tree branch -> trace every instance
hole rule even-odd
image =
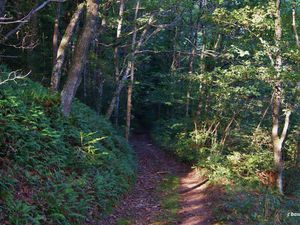
[[[9,73],[7,78],[5,80],[1,81],[0,80],[0,85],[1,85],[7,82],[12,81],[16,82],[17,79],[23,79],[27,77],[31,72],[30,70],[27,74],[23,75],[19,74],[20,70],[16,70],[18,71],[14,71]]]
[[[286,109],[285,116],[285,121],[284,126],[280,139],[281,144],[282,144],[286,137],[289,124],[290,119],[291,111],[290,109]]]
[[[5,22],[1,21],[0,20],[0,25],[6,24],[10,24],[19,23],[19,25],[15,28],[7,33],[3,38],[1,41],[1,43],[2,43],[8,40],[9,37],[15,33],[30,20],[33,15],[42,9],[51,2],[64,2],[67,0],[47,0],[40,4],[29,12],[26,16],[19,20],[7,22],[6,20]]]

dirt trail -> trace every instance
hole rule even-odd
[[[159,223],[154,223],[157,216],[164,213],[162,208],[159,203],[160,199],[159,193],[155,189],[167,174],[171,174],[180,177],[180,207],[179,216],[180,220],[173,225],[181,224],[184,225],[200,225],[213,224],[210,221],[212,217],[211,211],[212,205],[212,201],[210,197],[205,194],[207,187],[207,183],[202,184],[203,179],[200,178],[195,172],[191,170],[185,165],[174,160],[174,158],[153,145],[147,135],[136,135],[132,138],[131,143],[138,157],[138,171],[136,184],[131,192],[123,199],[121,201],[112,214],[99,223],[99,225],[118,225],[118,220],[120,224],[120,219],[130,220],[132,225],[146,225],[157,224]],[[163,223],[158,224],[163,225]]]

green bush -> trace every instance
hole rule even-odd
[[[208,177],[211,182],[225,187],[225,191],[215,214],[217,216],[216,220],[221,223],[230,224],[300,224],[297,217],[287,217],[289,212],[299,212],[300,201],[299,194],[299,167],[295,158],[297,139],[293,130],[290,135],[288,140],[285,144],[285,171],[284,176],[286,197],[280,196],[272,186],[263,186],[259,179],[258,173],[266,171],[272,171],[273,167],[273,157],[272,148],[269,131],[263,128],[250,128],[235,130],[234,128],[230,133],[225,144],[221,144],[220,136],[211,133],[204,127],[196,129],[192,126],[190,121],[186,119],[174,119],[157,121],[152,132],[152,137],[155,142],[175,155],[181,160],[189,163],[196,167],[201,168],[201,173]]]
[[[90,223],[109,211],[124,192],[128,191],[134,178],[135,170],[135,161],[133,152],[125,140],[116,133],[110,124],[82,103],[75,101],[71,116],[67,118],[63,118],[60,113],[59,102],[59,96],[51,94],[38,84],[29,81],[16,84],[4,84],[0,90],[0,217],[1,225],[7,221],[11,224],[77,224]]]

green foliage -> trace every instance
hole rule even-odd
[[[296,148],[287,143],[287,149],[292,148],[291,152],[286,152],[286,158],[285,183],[287,196],[283,197],[277,194],[274,189],[267,186],[262,185],[258,175],[259,172],[272,171],[273,167],[273,153],[271,152],[270,137],[267,130],[262,129],[254,130],[253,134],[241,133],[242,131],[232,133],[229,138],[228,143],[224,146],[206,130],[198,130],[197,134],[187,119],[182,120],[176,119],[165,121],[158,121],[152,132],[152,137],[158,144],[166,149],[183,161],[191,163],[196,167],[201,168],[200,172],[209,178],[210,182],[224,185],[226,190],[223,197],[220,201],[220,205],[216,207],[215,215],[218,222],[231,223],[235,224],[238,220],[241,224],[297,224],[297,218],[287,216],[289,212],[298,212],[300,200],[298,192],[300,191],[298,175],[300,168],[294,165],[293,154],[295,154]],[[290,157],[290,161],[286,160]]]
[[[283,197],[269,191],[262,190],[259,192],[250,191],[246,192],[241,190],[232,189],[227,191],[227,194],[223,196],[222,202],[219,206],[215,211],[219,216],[219,222],[230,223],[237,221],[243,224],[261,224],[265,225],[274,224],[295,224],[295,225],[299,223],[299,218],[290,216],[290,213],[294,212],[298,212],[300,210],[299,205],[299,195],[296,197]]]
[[[135,163],[132,151],[124,139],[115,132],[109,123],[83,104],[76,101],[70,118],[63,118],[60,113],[59,102],[59,96],[50,94],[46,89],[35,83],[27,81],[16,84],[8,84],[1,86],[0,95],[0,173],[1,177],[0,186],[0,223],[7,221],[11,224],[75,224],[90,223],[109,211],[123,193],[129,190],[134,178]]]
[[[178,177],[170,175],[166,176],[158,187],[157,190],[161,197],[161,205],[163,210],[162,214],[158,216],[156,224],[158,225],[161,224],[171,225],[177,222],[178,222],[178,212],[180,208],[179,203],[179,193],[178,193],[180,182],[179,177]]]

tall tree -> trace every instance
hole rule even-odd
[[[59,27],[61,12],[61,4],[59,1],[56,6],[56,13],[54,23],[54,28],[52,42],[53,40],[53,65],[55,65],[56,61],[58,48],[59,38]]]
[[[122,31],[123,19],[125,6],[125,2],[124,0],[120,0],[119,16],[118,21],[117,32],[116,39],[117,43],[121,37]],[[117,44],[114,50],[114,57],[115,71],[115,75],[116,83],[118,83],[120,78],[119,59],[119,48],[118,44]],[[118,125],[119,114],[120,96],[118,95],[117,97],[115,109],[115,124]]]
[[[297,28],[296,19],[297,15],[296,13],[297,9],[297,5],[296,0],[294,0],[292,4],[292,25],[295,39],[296,43],[297,46],[299,51],[300,51],[300,42]]]
[[[134,21],[134,31],[132,41],[132,52],[130,62],[131,63],[130,68],[131,72],[130,77],[130,81],[128,86],[127,99],[127,105],[126,122],[125,137],[128,141],[129,137],[131,124],[131,120],[132,102],[132,94],[134,81],[135,65],[135,54],[137,30],[137,19],[140,6],[140,0],[137,0],[135,12]]]
[[[279,192],[283,195],[283,174],[284,164],[282,155],[282,149],[283,143],[286,137],[289,124],[289,119],[291,112],[288,108],[285,113],[286,115],[283,129],[281,135],[279,135],[280,119],[281,105],[283,98],[283,94],[281,77],[282,65],[282,57],[281,50],[282,32],[281,9],[281,0],[276,0],[275,28],[275,42],[277,50],[275,58],[275,65],[274,65],[276,72],[276,80],[274,86],[273,108],[272,119],[272,140],[273,144],[274,160],[275,168],[278,174],[277,181],[277,187]]]
[[[99,4],[99,0],[87,0],[87,10],[84,25],[81,33],[76,44],[74,55],[71,67],[69,71],[67,80],[61,93],[61,109],[64,116],[69,116],[71,110],[71,106],[77,90],[81,82],[83,69],[86,61],[89,48],[91,41],[95,37],[95,33],[97,29],[98,14]]]
[[[83,13],[85,8],[85,4],[83,4],[85,3],[79,4],[76,11],[73,15],[63,36],[59,46],[56,54],[56,58],[52,73],[51,80],[51,90],[54,91],[58,91],[59,86],[64,62],[65,60],[67,49],[69,47],[71,39],[74,33],[76,27],[82,14]]]

